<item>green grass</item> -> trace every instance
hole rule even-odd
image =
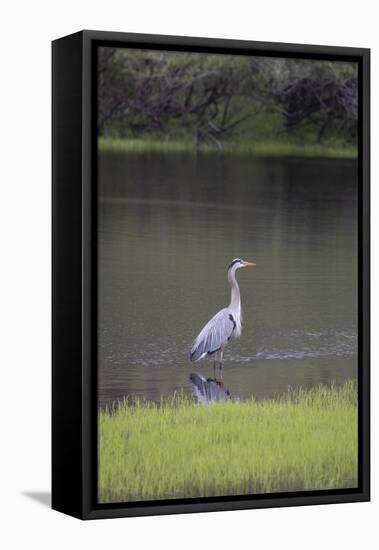
[[[275,139],[249,140],[234,143],[225,143],[221,149],[215,145],[201,145],[198,150],[204,153],[225,153],[246,154],[258,157],[291,156],[318,158],[357,158],[357,147],[353,145],[348,145],[337,139],[320,144],[316,143],[303,144],[286,140]],[[99,137],[98,141],[99,151],[108,151],[138,154],[147,153],[171,153],[196,152],[191,141],[172,140],[168,141],[156,139],[105,138]]]
[[[165,400],[158,404],[138,400],[131,403],[126,400],[106,409],[99,409],[99,503],[112,502],[274,492],[351,487],[357,486],[357,390],[355,381],[348,381],[342,386],[320,386],[311,390],[289,391],[287,395],[277,399],[258,401],[251,399],[239,403],[227,402],[203,406],[182,395]]]

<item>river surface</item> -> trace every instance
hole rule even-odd
[[[220,309],[229,303],[230,293],[226,275],[228,263],[235,257],[256,261],[257,268],[238,270],[237,275],[242,297],[243,329],[241,338],[230,341],[224,355],[224,380],[232,396],[242,398],[253,396],[259,399],[284,393],[290,387],[308,387],[333,381],[338,384],[357,375],[357,162],[352,160],[278,158],[256,159],[247,156],[212,154],[164,154],[140,155],[99,153],[98,276],[98,395],[101,406],[130,394],[154,400],[180,391],[191,394],[190,372],[197,372],[207,377],[214,376],[211,357],[194,364],[188,360],[191,343],[205,323]]]

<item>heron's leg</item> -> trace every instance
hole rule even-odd
[[[216,351],[214,357],[214,364],[213,362],[214,370],[214,378],[217,382],[218,379],[217,372],[217,366],[219,370],[221,365],[220,360],[220,351]]]
[[[222,381],[223,377],[223,371],[222,373],[223,367],[223,347],[221,347],[220,352],[220,359],[219,363],[220,373],[220,378]]]

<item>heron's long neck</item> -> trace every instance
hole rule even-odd
[[[234,269],[228,272],[228,280],[231,287],[231,295],[230,308],[239,318],[241,311],[241,303],[239,286],[237,282]]]

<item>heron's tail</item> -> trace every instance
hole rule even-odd
[[[209,352],[207,348],[207,341],[203,338],[198,337],[193,343],[191,348],[190,357],[190,361],[192,362],[196,362],[200,360],[204,357],[209,353],[210,355],[215,352]]]
[[[199,348],[195,348],[197,349],[192,349],[190,353],[190,361],[192,362],[196,362],[200,360],[203,356],[203,354]]]
[[[192,346],[190,354],[190,361],[192,362],[196,362],[206,355],[203,350],[203,346],[197,344],[196,340]]]

